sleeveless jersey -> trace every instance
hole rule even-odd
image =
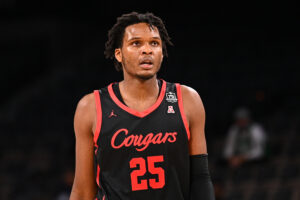
[[[128,107],[118,99],[113,89],[113,84],[99,90],[94,91],[97,113],[97,123],[94,135],[95,155],[95,167],[96,181],[98,185],[97,200],[187,200],[189,197],[190,176],[189,171],[189,150],[188,148],[189,132],[188,124],[184,114],[180,86],[179,84],[169,83],[163,80],[159,80],[162,84],[159,95],[155,104],[145,111],[140,112]]]

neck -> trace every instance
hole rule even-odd
[[[119,86],[122,97],[126,99],[128,98],[132,98],[138,100],[145,100],[152,97],[157,98],[159,92],[159,88],[156,76],[152,78],[147,80],[137,79],[128,79],[124,78],[124,80],[120,82]]]

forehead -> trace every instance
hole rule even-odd
[[[126,28],[124,34],[124,38],[125,40],[129,40],[133,38],[147,38],[151,37],[160,38],[160,35],[158,30],[157,27],[153,26],[152,25],[152,29],[149,24],[145,23],[137,23],[139,24],[134,24],[127,27]]]

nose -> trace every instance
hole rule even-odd
[[[147,44],[145,44],[144,46],[143,44],[142,53],[142,54],[149,55],[150,53],[150,56],[153,52],[151,45]]]

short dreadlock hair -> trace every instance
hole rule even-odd
[[[173,45],[163,22],[160,18],[149,12],[143,14],[135,12],[130,12],[132,13],[124,14],[116,19],[117,21],[114,25],[108,32],[108,39],[106,43],[105,44],[105,49],[104,53],[105,57],[114,60],[114,64],[117,71],[121,71],[122,70],[122,66],[115,58],[115,49],[120,48],[122,47],[123,43],[123,39],[125,30],[128,26],[139,23],[147,23],[152,29],[154,25],[158,30],[162,41],[162,46],[163,54],[166,58],[168,56],[167,51],[167,45]]]

